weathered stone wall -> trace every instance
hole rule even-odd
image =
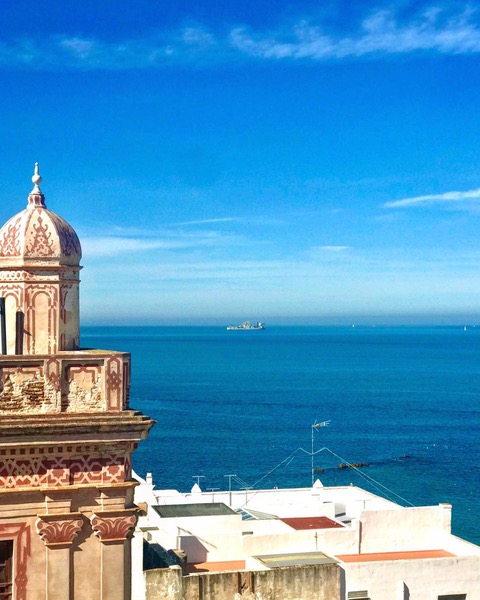
[[[180,567],[145,571],[146,600],[341,600],[341,570],[338,564],[324,564],[273,568],[265,571],[246,571],[197,574],[183,577]]]
[[[59,410],[60,402],[60,393],[55,390],[54,386],[44,379],[43,369],[40,365],[24,369],[20,368],[0,368],[0,413],[23,413],[28,414],[38,412],[38,413],[53,412]]]
[[[0,359],[0,415],[17,414],[31,415],[38,414],[66,412],[76,413],[109,411],[116,412],[128,408],[128,398],[130,378],[130,354],[105,351],[86,351],[63,353],[52,356],[19,356]]]

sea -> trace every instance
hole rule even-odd
[[[131,352],[132,360],[131,406],[157,421],[148,438],[140,443],[133,457],[134,470],[142,477],[151,471],[156,488],[189,491],[196,481],[204,491],[232,489],[256,489],[311,486],[312,475],[326,486],[355,484],[405,505],[453,504],[452,532],[480,545],[480,481],[479,458],[480,420],[480,327],[292,327],[271,325],[263,331],[227,331],[225,327],[83,327],[81,346]],[[359,468],[338,468],[344,464],[367,463]]]

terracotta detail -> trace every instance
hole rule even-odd
[[[112,358],[107,360],[105,364],[106,380],[106,390],[107,410],[122,410],[123,383],[122,380],[123,369],[121,360],[117,358]]]
[[[107,353],[85,352],[81,358],[74,355],[61,354],[35,357],[31,356],[15,357],[1,361],[0,370],[0,415],[14,413],[27,415],[34,414],[69,412],[83,413],[88,412],[119,411],[128,406],[129,357],[125,355],[114,356],[112,361]],[[27,322],[24,327],[25,347],[31,346],[31,323]],[[109,384],[104,383],[108,378]]]
[[[67,296],[69,292],[72,288],[72,284],[68,284],[70,285],[62,285],[60,289],[60,318],[63,323],[67,322],[66,321],[66,304]]]
[[[132,477],[132,465],[131,454],[126,454],[124,458],[124,475],[125,481],[129,481]]]
[[[137,521],[137,515],[133,513],[121,514],[123,515],[105,516],[109,513],[97,514],[94,513],[90,519],[94,534],[103,542],[123,541],[127,539],[135,526]]]
[[[43,285],[31,284],[26,287],[26,294],[25,311],[26,317],[25,328],[31,335],[26,335],[26,354],[32,354],[38,353],[47,354],[54,354],[58,351],[57,344],[58,302],[58,287],[50,284]],[[37,314],[37,305],[41,300],[42,295],[46,297],[47,313],[40,320]],[[39,343],[37,337],[41,330],[45,330],[45,334],[47,343],[47,347],[39,347]]]
[[[61,388],[61,366],[60,361],[54,358],[50,358],[50,359],[46,361],[45,372],[46,378],[52,386],[56,392],[60,392]]]
[[[0,539],[5,540],[14,540],[15,581],[15,600],[27,600],[27,575],[26,571],[27,561],[31,551],[30,527],[25,523],[2,523],[0,526]]]
[[[8,222],[5,226],[6,230],[0,243],[0,256],[5,257],[11,257],[20,255],[19,231],[21,220],[21,216],[18,216],[15,220],[15,217]]]
[[[23,289],[21,285],[15,284],[0,284],[0,289],[1,293],[5,298],[10,297],[16,298],[15,299],[16,306],[17,310],[20,307],[23,300]]]
[[[39,275],[25,270],[20,269],[12,270],[2,270],[0,273],[0,281],[5,282],[29,282],[40,281]],[[78,268],[74,268],[58,272],[51,271],[43,272],[41,278],[41,282],[50,281],[55,282],[62,281],[66,281],[74,283],[78,283],[79,276],[78,272]]]
[[[71,545],[74,539],[82,528],[84,522],[82,518],[69,518],[64,515],[41,515],[35,523],[37,532],[45,545],[49,547]]]
[[[61,253],[66,256],[72,256],[77,255],[81,256],[81,248],[78,236],[72,227],[62,218],[56,214],[49,211],[49,216],[56,227],[60,242]]]
[[[27,487],[83,485],[121,483],[127,481],[130,476],[131,468],[129,460],[126,460],[124,453],[102,455],[95,457],[88,456],[89,450],[87,447],[84,456],[66,457],[32,456],[24,455],[0,457],[0,489],[4,488]]]
[[[52,237],[52,233],[49,229],[48,224],[44,222],[39,213],[36,220],[36,224],[31,224],[35,233],[32,238],[28,240],[28,245],[25,249],[25,256],[46,257],[54,256],[55,252],[53,246]]]

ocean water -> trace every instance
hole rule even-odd
[[[453,504],[453,533],[480,544],[480,486],[478,444],[480,437],[480,328],[446,327],[432,328],[271,327],[264,331],[227,331],[222,327],[83,327],[82,346],[127,351],[132,353],[131,405],[158,421],[146,441],[142,442],[134,455],[134,467],[141,476],[152,471],[157,487],[189,491],[199,475],[202,489],[229,489],[226,474],[235,474],[242,482],[232,479],[233,490],[246,485],[260,487],[310,486],[311,482],[311,447],[312,423],[329,419],[330,425],[314,430],[314,467],[325,470],[316,476],[326,485],[359,485],[403,504],[426,505],[448,502]],[[341,462],[365,462],[370,464],[358,471],[337,468]]]

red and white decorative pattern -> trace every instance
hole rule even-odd
[[[83,485],[121,483],[128,481],[131,475],[130,453],[125,451],[97,456],[91,456],[91,449],[86,449],[83,456],[61,457],[21,454],[19,449],[17,455],[12,455],[12,450],[7,456],[5,450],[0,450],[0,489],[5,488],[26,487]]]
[[[119,515],[117,513],[113,516],[106,516],[110,513],[104,513],[102,514],[93,514],[90,519],[94,534],[103,542],[122,542],[127,539],[135,527],[137,520],[137,515],[134,513],[130,513]]]
[[[59,237],[62,254],[66,256],[71,256],[78,255],[79,259],[81,256],[81,248],[78,236],[72,227],[61,217],[55,213],[48,211],[48,213],[53,223],[56,227]]]
[[[13,217],[0,229],[0,257],[52,258],[57,259],[64,257],[70,257],[69,264],[78,263],[81,257],[81,246],[77,235],[73,229],[65,220],[42,205],[38,205],[24,210]]]
[[[30,528],[26,523],[2,523],[0,526],[0,540],[13,540],[14,544],[14,552],[15,574],[14,582],[15,584],[15,600],[27,600],[27,573],[26,569],[28,556],[30,556],[31,549]]]
[[[45,376],[47,380],[53,387],[58,393],[61,389],[61,364],[59,360],[55,358],[51,358],[46,361],[45,366]]]
[[[0,281],[5,282],[21,282],[21,283],[34,281],[41,282],[51,281],[55,282],[59,281],[70,281],[74,283],[78,282],[79,278],[79,267],[73,267],[70,269],[59,272],[48,272],[42,271],[41,277],[37,274],[22,269],[2,270],[0,273]]]
[[[53,245],[52,234],[49,230],[48,223],[44,223],[41,210],[35,209],[34,213],[31,220],[29,233],[26,239],[26,247],[24,253],[25,256],[36,257],[50,257],[55,255],[55,250]]]
[[[11,218],[4,226],[1,231],[0,248],[0,256],[3,257],[19,256],[20,252],[19,230],[22,219],[21,213]]]
[[[55,354],[57,350],[58,310],[59,303],[58,294],[59,296],[58,286],[46,284],[47,285],[29,284],[26,288],[25,316],[26,314],[25,327],[26,330],[32,333],[25,338],[26,344],[25,350],[27,354]],[[46,338],[46,347],[40,347],[40,340],[45,334]],[[45,310],[48,312],[42,317],[41,316]],[[43,334],[46,325],[46,332]]]
[[[37,532],[46,546],[50,547],[71,545],[81,529],[84,523],[83,518],[69,518],[64,515],[42,515],[35,523]]]
[[[13,284],[0,284],[0,294],[7,299],[10,297],[14,299],[15,305],[15,310],[19,309],[23,302],[23,287],[17,284]]]
[[[108,358],[105,362],[106,394],[107,406],[107,410],[118,411],[122,410],[123,384],[123,363],[122,359],[118,357]]]

